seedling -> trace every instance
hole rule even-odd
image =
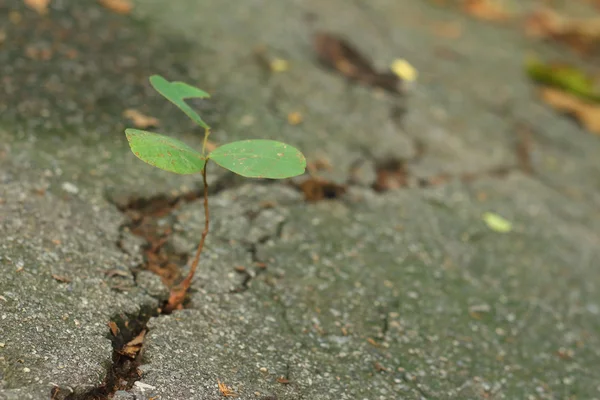
[[[135,129],[126,129],[125,132],[132,152],[141,160],[160,169],[180,174],[190,174],[201,173],[204,187],[204,201],[205,224],[197,250],[188,274],[179,284],[172,288],[169,298],[164,310],[169,312],[181,305],[190,286],[195,273],[209,228],[209,216],[207,170],[207,163],[211,160],[222,167],[242,176],[250,178],[283,179],[303,174],[306,167],[305,156],[297,149],[279,141],[259,139],[236,141],[218,147],[207,154],[207,143],[211,129],[184,100],[194,98],[209,98],[209,94],[199,89],[182,82],[170,82],[158,75],[150,76],[150,82],[154,89],[184,112],[187,116],[204,129],[204,139],[201,152],[176,139],[161,134]]]

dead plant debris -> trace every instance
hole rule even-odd
[[[278,383],[282,384],[286,384],[286,385],[291,383],[288,379],[283,376],[281,376],[276,379]]]
[[[600,105],[585,101],[576,96],[557,89],[549,88],[542,88],[540,94],[542,100],[556,109],[574,117],[589,131],[600,136]]]
[[[344,39],[333,34],[322,32],[318,32],[313,39],[313,47],[321,63],[330,68],[334,69],[350,80],[357,81],[366,85],[377,87],[395,93],[399,92],[399,79],[397,75],[392,72],[385,72],[381,73],[375,70],[370,61]]]
[[[401,160],[390,160],[381,164],[376,167],[376,180],[373,185],[373,189],[378,192],[397,189],[407,186],[408,182],[408,172],[405,161]]]
[[[48,9],[50,2],[50,0],[24,0],[25,5],[37,12],[41,15],[44,15],[48,13]]]
[[[348,188],[344,185],[337,184],[321,178],[316,177],[312,177],[300,183],[299,188],[304,194],[305,200],[309,202],[314,202],[326,199],[335,199],[344,195]]]
[[[123,346],[122,350],[116,350],[121,354],[131,358],[135,358],[138,354],[142,348],[146,332],[146,330],[142,330],[137,336]]]
[[[487,21],[499,22],[508,20],[513,16],[508,12],[498,0],[463,0],[462,5],[464,11],[468,14],[476,18]]]
[[[549,8],[539,8],[528,16],[525,21],[525,31],[529,36],[545,39],[552,39],[567,45],[576,50],[583,53],[587,53],[599,47],[600,43],[600,17],[582,18],[577,18],[565,16]]]
[[[133,124],[136,128],[145,129],[152,127],[157,127],[160,123],[158,119],[154,117],[148,116],[137,110],[133,109],[127,109],[123,112],[123,116],[131,120]]]
[[[237,393],[236,393],[224,383],[223,383],[219,380],[217,380],[219,390],[224,397],[237,397]]]
[[[120,330],[117,325],[114,321],[109,321],[107,324],[113,336],[117,336],[119,334]]]
[[[64,283],[70,283],[71,281],[71,279],[67,277],[55,274],[51,274],[52,278],[59,282]]]
[[[126,15],[132,12],[133,6],[132,2],[129,0],[98,0],[98,3],[104,7],[118,14]]]

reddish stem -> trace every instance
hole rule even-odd
[[[202,171],[202,173],[204,188],[204,194],[205,226],[189,272],[185,279],[178,285],[172,288],[169,299],[164,309],[165,312],[171,312],[179,307],[183,302],[188,291],[197,268],[204,245],[206,237],[209,231],[209,218],[208,195],[208,187],[206,171],[208,159]]]

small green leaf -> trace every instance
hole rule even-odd
[[[499,215],[489,212],[485,212],[482,217],[487,226],[494,231],[501,233],[509,233],[512,229],[512,223]]]
[[[530,78],[539,83],[559,88],[575,95],[583,99],[598,102],[600,102],[600,93],[595,86],[594,80],[576,67],[564,64],[547,64],[540,61],[537,58],[531,57],[526,60],[526,71]]]
[[[208,157],[221,166],[235,173],[245,177],[277,179],[283,179],[299,175],[305,172],[306,164],[306,160],[302,153],[297,149],[284,143],[276,141],[258,139],[260,140],[246,140],[234,142],[221,146],[210,153]]]
[[[197,88],[182,82],[175,81],[171,82],[168,81],[160,75],[152,75],[149,79],[152,86],[162,95],[179,108],[190,118],[197,124],[206,129],[210,128],[190,106],[185,101],[185,99],[194,98],[207,98],[211,96],[209,94]]]
[[[206,160],[202,154],[179,140],[159,134],[135,129],[126,129],[125,132],[131,149],[135,156],[147,163],[161,169],[180,174],[190,174],[201,172],[205,166]]]

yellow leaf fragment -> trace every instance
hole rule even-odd
[[[291,125],[296,125],[300,124],[303,120],[303,117],[301,113],[299,112],[292,112],[287,115],[287,117],[288,123]]]
[[[506,219],[497,214],[491,212],[487,212],[482,215],[483,220],[490,229],[496,232],[503,233],[509,233],[512,229],[512,223]]]
[[[402,79],[402,80],[412,82],[416,80],[418,76],[418,71],[409,63],[403,59],[397,59],[392,62],[391,68],[392,72]]]
[[[289,62],[286,60],[278,58],[274,58],[276,59],[271,60],[269,64],[270,68],[272,72],[284,72],[288,70],[289,68]]]

